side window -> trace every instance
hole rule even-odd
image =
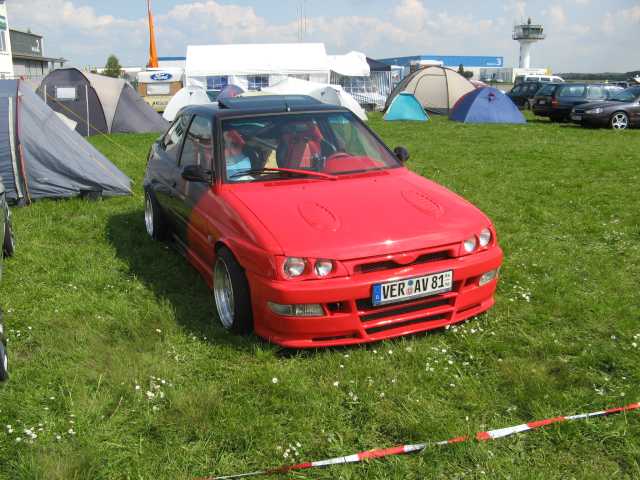
[[[189,128],[185,141],[180,163],[181,166],[194,165],[198,165],[206,169],[213,170],[213,148],[212,123],[210,119],[200,116],[195,116]]]
[[[189,117],[188,115],[182,115],[174,121],[173,125],[170,128],[165,135],[162,142],[162,146],[165,151],[177,161],[180,145],[188,125]]]
[[[598,99],[602,99],[606,97],[605,91],[603,87],[599,86],[590,86],[588,90],[588,98]]]

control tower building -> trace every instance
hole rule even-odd
[[[544,29],[542,25],[533,25],[530,17],[526,23],[514,26],[512,38],[520,43],[520,47],[519,68],[527,69],[531,68],[531,48],[534,43],[545,39]]]

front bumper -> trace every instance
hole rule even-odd
[[[288,348],[311,348],[337,346],[367,343],[435,329],[463,321],[487,310],[493,305],[497,278],[480,287],[478,281],[482,274],[500,267],[503,257],[502,250],[496,245],[489,249],[469,256],[445,259],[382,271],[356,274],[341,278],[295,282],[271,280],[248,272],[253,307],[255,332],[269,341]],[[372,285],[392,280],[430,274],[453,269],[454,288],[451,292],[404,302],[374,307],[371,303]],[[321,317],[287,317],[274,314],[267,305],[269,301],[282,304],[322,304],[325,314]]]
[[[574,123],[584,125],[607,126],[609,122],[609,114],[595,114],[577,113],[582,118],[579,120],[574,119],[575,114],[572,111],[571,117],[571,121]]]

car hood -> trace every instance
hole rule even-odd
[[[231,187],[231,191],[259,220],[272,234],[285,255],[342,260],[408,251],[460,242],[491,224],[486,216],[470,203],[443,187],[403,168],[342,178],[336,180],[280,181],[240,184]]]

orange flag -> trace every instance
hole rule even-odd
[[[151,68],[158,68],[158,58],[155,39],[155,33],[154,29],[153,16],[151,10],[150,0],[147,0],[148,13],[149,29],[150,36],[149,53],[149,61],[147,66]]]

